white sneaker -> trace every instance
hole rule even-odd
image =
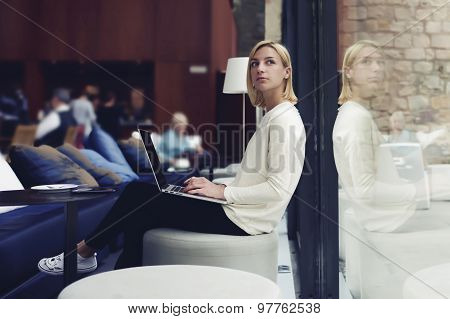
[[[60,253],[62,254],[49,258],[45,258],[40,260],[38,264],[38,269],[43,272],[53,275],[62,275],[64,271],[64,253]],[[85,258],[81,256],[77,253],[77,269],[78,273],[86,273],[94,271],[97,267],[96,253],[90,257]]]

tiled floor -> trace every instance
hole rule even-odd
[[[287,234],[287,230],[286,219],[284,218],[278,227],[279,241],[278,264],[280,266],[289,266],[289,272],[278,273],[278,284],[281,289],[283,298],[295,299],[296,295],[294,285],[294,272],[295,268],[292,263],[291,256],[292,256],[289,243]]]
[[[278,273],[278,283],[282,291],[283,298],[295,298],[300,295],[299,287],[295,286],[294,280],[295,276],[298,276],[296,264],[295,260],[295,256],[294,245],[288,241],[287,234],[286,224],[284,219],[281,224],[278,228],[279,238],[279,265],[290,265],[291,273]],[[343,274],[339,271],[339,299],[353,299],[349,289],[345,281]]]
[[[296,279],[294,283],[294,278],[298,278],[298,274],[297,269],[295,256],[296,256],[294,245],[292,241],[288,241],[286,220],[284,218],[278,227],[279,241],[279,265],[289,265],[291,272],[289,273],[278,273],[278,283],[282,291],[283,298],[297,298],[300,294],[300,287],[294,284],[300,282]],[[353,299],[349,289],[345,281],[343,274],[339,271],[339,299]]]

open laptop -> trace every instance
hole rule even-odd
[[[139,129],[140,136],[143,143],[145,147],[146,151],[147,158],[150,164],[151,169],[155,178],[158,188],[161,192],[174,195],[188,197],[195,199],[225,204],[228,203],[224,200],[220,200],[200,195],[196,195],[188,194],[183,192],[183,187],[175,185],[168,184],[164,175],[163,176],[162,167],[156,150],[151,137],[151,133],[147,131]]]

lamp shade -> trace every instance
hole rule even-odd
[[[247,85],[246,81],[247,77],[247,70],[249,58],[247,57],[239,57],[233,58],[228,59],[227,67],[226,72],[223,90],[223,93],[228,94],[240,94],[247,93]]]

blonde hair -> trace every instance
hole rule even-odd
[[[182,125],[188,125],[189,123],[187,116],[184,113],[180,112],[175,112],[172,116],[171,122],[173,126]]]
[[[392,124],[394,120],[399,120],[403,122],[404,124],[405,120],[405,117],[403,112],[401,111],[395,111],[390,117],[390,123]]]
[[[269,47],[275,50],[280,57],[282,63],[285,68],[290,68],[291,72],[290,76],[285,80],[285,87],[282,94],[283,99],[289,101],[294,104],[296,104],[298,100],[295,94],[293,89],[292,76],[292,68],[291,59],[288,51],[283,45],[269,40],[265,40],[258,43],[254,46],[249,55],[249,61],[247,69],[247,88],[249,97],[252,104],[256,107],[265,107],[263,93],[254,88],[251,76],[251,60],[255,55],[257,51],[263,47]]]
[[[366,47],[371,47],[379,51],[380,46],[377,42],[369,40],[360,40],[355,43],[348,48],[345,52],[341,72],[341,76],[342,86],[340,95],[338,99],[338,104],[342,105],[343,104],[348,101],[352,98],[352,92],[350,80],[346,77],[346,70],[352,67],[358,54]]]

